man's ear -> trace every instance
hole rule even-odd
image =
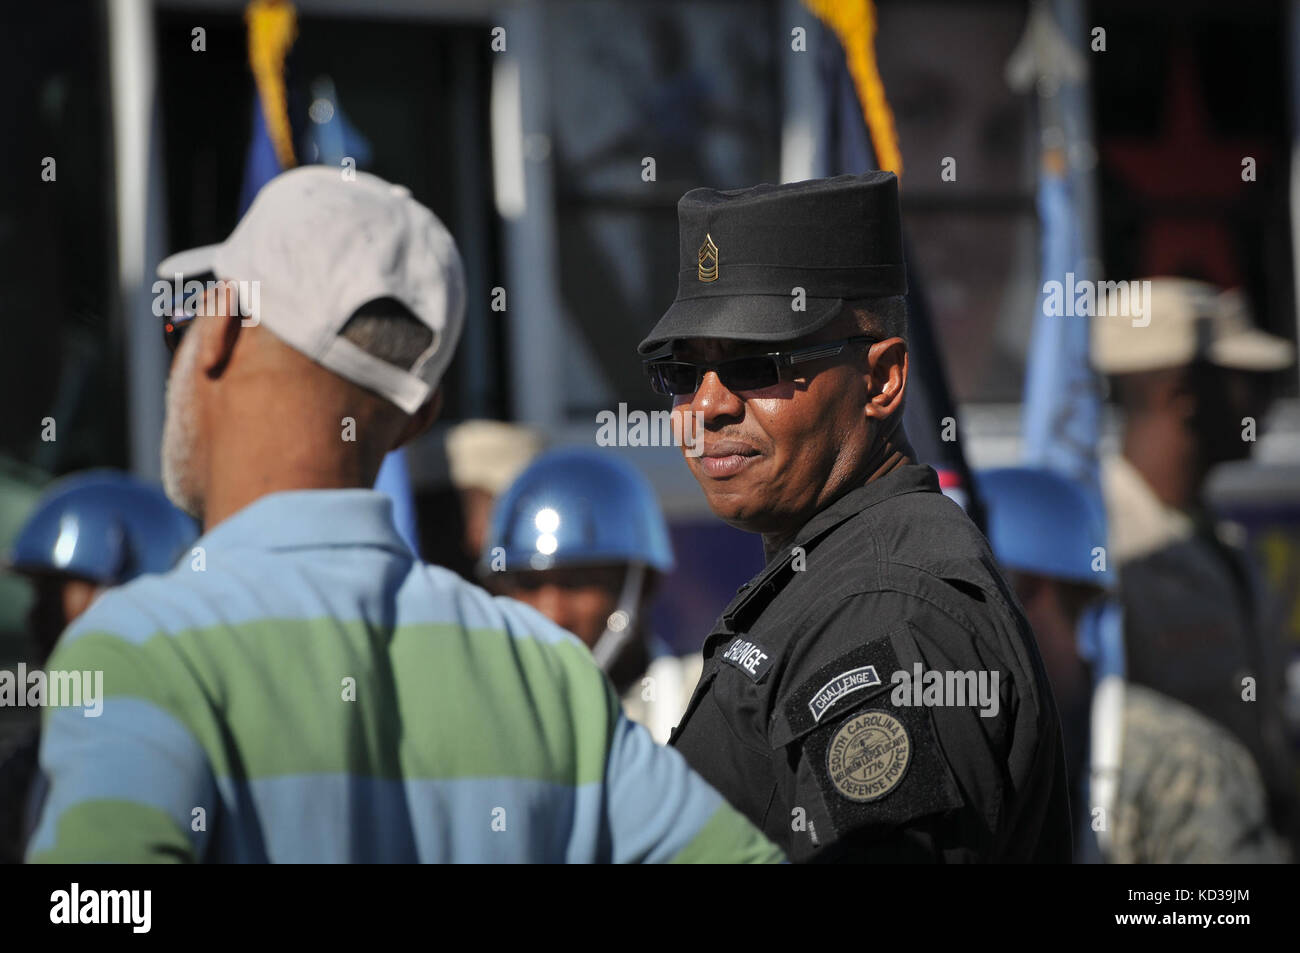
[[[234,290],[228,283],[222,282],[208,292],[204,299],[204,314],[195,319],[196,327],[190,332],[199,336],[198,370],[210,377],[218,377],[223,373],[231,358],[241,331],[242,321],[234,302]]]
[[[880,420],[887,420],[901,410],[906,389],[908,373],[908,354],[906,342],[902,338],[894,337],[872,344],[866,355],[869,393],[865,411],[868,416]]]
[[[199,334],[199,371],[211,378],[219,377],[225,370],[232,356],[241,331],[241,320],[239,316],[216,315],[216,316],[196,318],[197,322],[206,322],[208,326]]]
[[[414,414],[410,415],[390,450],[395,450],[427,431],[440,414],[443,406],[443,389],[441,383],[431,398],[418,408]]]

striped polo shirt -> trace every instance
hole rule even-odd
[[[403,862],[754,862],[783,860],[778,850],[670,750],[625,718],[613,690],[579,640],[523,604],[491,596],[448,571],[418,562],[394,527],[390,498],[368,489],[279,492],[255,501],[199,539],[189,558],[168,574],[144,577],[105,594],[65,632],[48,666],[52,670],[102,671],[104,702],[99,718],[72,707],[46,709],[40,759],[49,787],[27,854],[32,861]]]

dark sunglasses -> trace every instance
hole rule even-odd
[[[874,343],[880,339],[866,336],[855,336],[844,339],[787,351],[779,351],[741,357],[715,363],[693,362],[659,358],[646,361],[645,367],[655,392],[668,397],[695,394],[706,372],[713,370],[727,389],[733,391],[759,390],[780,382],[783,368],[835,356],[850,344]]]
[[[185,333],[200,314],[206,295],[184,297],[178,294],[173,303],[164,315],[163,332],[166,345],[170,353],[174,355],[178,349]],[[201,280],[211,278],[210,273],[206,273]]]
[[[169,352],[174,355],[179,347],[184,334],[188,330],[195,318],[195,315],[182,313],[169,315],[165,318],[163,327],[164,339]]]

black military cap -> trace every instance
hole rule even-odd
[[[792,340],[822,328],[838,315],[846,299],[904,295],[907,290],[896,175],[878,171],[782,185],[764,184],[741,190],[694,189],[678,203],[680,262],[676,300],[637,350],[648,355],[677,338],[702,337],[771,341]],[[803,310],[797,310],[797,288],[803,289]]]

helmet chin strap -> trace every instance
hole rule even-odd
[[[636,635],[638,618],[645,572],[645,564],[632,561],[627,570],[617,607],[608,618],[606,627],[591,650],[598,666],[608,674],[630,640]]]

